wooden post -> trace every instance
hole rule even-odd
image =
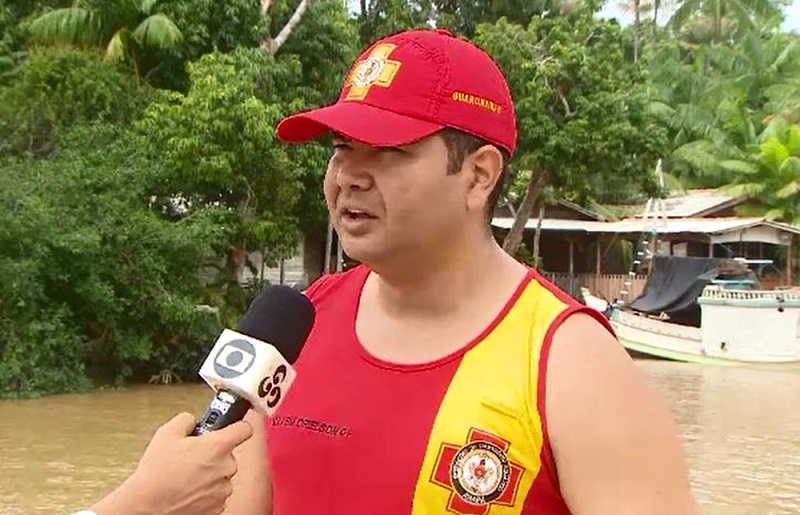
[[[333,227],[331,222],[329,219],[328,226],[327,235],[325,249],[324,264],[324,268],[323,275],[330,273],[331,269],[330,264],[332,248],[333,231]]]
[[[794,235],[790,233],[789,236],[787,248],[786,266],[786,270],[787,286],[792,286],[793,284],[792,271],[793,273],[793,265]]]
[[[343,269],[343,251],[340,240],[339,239],[337,234],[337,256],[336,271],[337,273],[342,271]]]
[[[571,279],[574,275],[574,240],[572,236],[568,237],[569,249],[569,273]]]
[[[596,276],[599,278],[601,274],[602,244],[603,239],[602,234],[598,233],[596,237]]]

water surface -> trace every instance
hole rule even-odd
[[[660,361],[637,361],[650,380],[670,401],[684,437],[695,494],[706,515],[763,515],[800,513],[800,374],[708,367]],[[150,386],[80,395],[65,395],[25,401],[0,401],[0,447],[4,451],[0,466],[0,513],[4,515],[31,514],[66,514],[88,505],[118,484],[132,471],[155,428],[183,409],[201,415],[210,396],[206,386],[196,385]]]

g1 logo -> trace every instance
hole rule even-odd
[[[278,366],[271,377],[265,377],[260,383],[258,389],[258,395],[262,398],[267,398],[267,405],[271,408],[275,407],[280,401],[282,392],[280,386],[285,379],[288,371],[286,366],[282,364],[283,365]]]
[[[249,341],[242,339],[234,339],[225,343],[218,351],[214,359],[213,365],[215,373],[221,377],[227,379],[233,379],[246,373],[254,363],[256,355],[256,349]]]

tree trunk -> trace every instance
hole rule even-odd
[[[641,21],[640,17],[641,11],[641,4],[640,0],[634,0],[633,4],[634,6],[634,13],[635,17],[634,22],[634,54],[633,58],[634,62],[638,61],[640,53],[641,37]]]
[[[242,283],[244,276],[244,269],[247,262],[247,254],[246,243],[242,241],[241,245],[229,247],[227,259],[227,267],[228,271],[231,275],[230,279],[240,284]]]
[[[532,210],[544,187],[545,183],[546,173],[542,171],[533,170],[532,174],[523,200],[517,212],[511,228],[503,241],[503,249],[510,254],[514,254],[522,241],[525,225],[529,218]]]
[[[653,21],[653,43],[655,44],[658,40],[658,17],[661,0],[654,0]]]
[[[302,0],[284,27],[283,27],[275,38],[268,37],[262,41],[261,48],[270,52],[273,56],[285,42],[299,23],[309,6],[311,0]],[[264,0],[268,2],[270,0]]]

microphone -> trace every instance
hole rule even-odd
[[[199,374],[215,392],[203,416],[198,422],[192,434],[198,435],[225,427],[242,419],[251,407],[260,414],[270,416],[276,411],[296,375],[292,366],[298,357],[314,323],[315,311],[311,302],[304,294],[288,286],[277,285],[265,288],[256,298],[240,320],[236,331],[226,329],[221,333],[200,369]]]

